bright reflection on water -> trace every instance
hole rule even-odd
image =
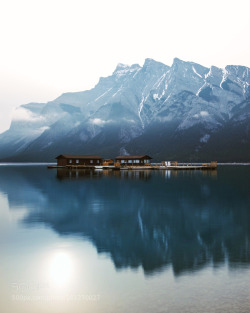
[[[217,171],[206,172],[194,171],[189,172],[161,171],[117,171],[49,170],[44,166],[0,166],[0,291],[0,311],[8,313],[19,312],[249,312],[250,302],[250,237],[250,166],[231,166],[219,167]]]
[[[73,274],[73,269],[74,265],[71,256],[67,253],[63,251],[59,251],[61,252],[55,252],[51,258],[49,268],[49,272],[52,283],[60,287],[64,287],[65,285],[69,284]]]

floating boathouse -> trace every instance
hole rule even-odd
[[[102,164],[103,158],[97,155],[70,155],[64,154],[56,157],[57,161],[57,166],[91,166],[95,167],[94,166]]]
[[[120,164],[120,166],[150,166],[150,160],[152,159],[150,156],[146,155],[126,155],[124,156],[117,156],[115,159],[115,164]]]

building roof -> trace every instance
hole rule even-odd
[[[123,156],[118,156],[114,159],[119,160],[126,160],[141,159],[153,159],[150,156],[146,155],[125,155]]]
[[[67,159],[102,159],[102,157],[97,155],[74,155],[62,154],[58,156],[57,155],[56,159],[62,158]]]

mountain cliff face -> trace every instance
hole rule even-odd
[[[226,66],[225,70],[215,67],[207,68],[195,63],[175,59],[171,67],[147,58],[142,67],[136,64],[131,66],[119,64],[111,76],[100,79],[98,83],[93,89],[81,92],[63,94],[53,101],[44,104],[32,103],[18,107],[14,113],[12,122],[9,130],[0,135],[0,156],[1,160],[18,161],[53,161],[56,155],[64,153],[73,154],[99,154],[105,157],[114,157],[119,154],[150,154],[155,161],[166,160],[195,161],[217,160],[222,161],[250,161],[250,69],[242,66]]]

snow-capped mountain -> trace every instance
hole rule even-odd
[[[192,62],[185,62],[176,58],[171,67],[147,58],[142,67],[137,64],[130,66],[119,63],[111,76],[100,79],[98,83],[93,89],[81,92],[63,94],[53,101],[44,104],[32,103],[18,107],[13,114],[13,119],[9,130],[0,135],[0,158],[8,160],[33,161],[52,161],[58,154],[65,153],[89,154],[96,153],[106,157],[114,157],[119,154],[149,154],[156,160],[174,159],[186,161],[210,160],[214,159],[220,161],[250,161],[250,71],[248,67],[230,65],[223,69],[214,66],[207,68]]]

